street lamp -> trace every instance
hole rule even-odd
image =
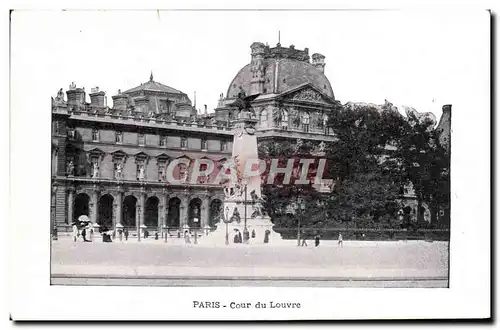
[[[198,244],[197,240],[198,226],[199,219],[195,217],[194,219],[193,217],[194,227],[194,236],[195,234],[194,240],[194,244]]]
[[[140,204],[137,208],[136,225],[136,227],[138,242],[142,241],[141,240],[141,233],[140,222],[141,208]]]
[[[247,226],[247,194],[248,178],[246,177],[244,178],[243,178],[242,182],[244,185],[244,195],[245,193],[244,200],[244,229],[243,233],[244,243],[247,244],[249,243],[249,234]]]
[[[229,245],[229,237],[228,228],[228,224],[232,222],[232,220],[229,216],[229,207],[226,207],[226,212],[225,216],[223,213],[223,221],[226,225],[225,243],[225,245]]]

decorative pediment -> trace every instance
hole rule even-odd
[[[165,153],[162,153],[156,156],[157,162],[158,163],[167,163],[171,158],[170,156]]]
[[[118,161],[122,161],[124,162],[127,160],[128,156],[124,151],[120,150],[117,150],[111,153],[113,161],[114,162]]]
[[[183,154],[177,157],[176,158],[176,159],[180,159],[184,158],[189,160],[193,159],[192,158],[185,154]]]
[[[87,155],[90,159],[99,158],[99,159],[103,157],[105,153],[101,150],[98,148],[94,148],[87,151],[86,152]]]
[[[150,157],[146,153],[142,152],[140,152],[134,155],[136,162],[136,163],[143,162],[147,163],[148,162]]]
[[[281,97],[285,100],[290,101],[294,101],[316,103],[330,105],[334,104],[335,100],[329,96],[323,93],[321,90],[310,83],[307,83],[287,91],[281,94]]]

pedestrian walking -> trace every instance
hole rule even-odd
[[[341,248],[343,245],[343,238],[341,233],[339,233],[338,240],[338,244]]]
[[[124,231],[125,241],[126,241],[128,240],[129,232],[127,227],[125,227]]]
[[[74,223],[73,222],[72,229],[72,233],[73,241],[76,242],[78,237],[78,228],[76,224]]]
[[[87,229],[84,227],[82,231],[82,235],[84,243],[85,242],[89,242],[89,240],[87,240]]]
[[[184,234],[185,242],[186,244],[190,244],[191,242],[191,235],[187,229]]]
[[[88,241],[91,242],[92,242],[93,236],[93,227],[92,223],[89,223],[88,228],[88,237],[89,235]]]
[[[302,231],[302,242],[301,246],[306,246],[306,247],[308,246],[306,240],[306,235],[305,231]]]
[[[320,243],[320,236],[321,235],[317,234],[315,236],[315,247],[318,247]]]

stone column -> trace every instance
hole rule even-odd
[[[145,215],[145,206],[146,194],[143,190],[140,195],[140,206],[139,219],[140,229],[140,233],[144,238],[144,229],[147,227],[144,225]]]
[[[164,191],[163,193],[160,200],[160,202],[161,206],[159,210],[159,218],[160,216],[159,222],[159,226],[162,228],[166,225],[167,221],[168,203],[167,205],[168,197],[167,195]]]
[[[99,192],[96,190],[95,189],[92,193],[91,202],[89,206],[90,219],[93,224],[97,223],[98,205]]]
[[[115,226],[119,224],[122,225],[122,206],[123,192],[121,188],[120,188],[117,194],[116,199],[116,212],[115,217],[116,221]]]
[[[144,225],[145,211],[145,206],[146,194],[145,192],[141,192],[140,199],[140,205],[141,209],[140,216],[140,226],[142,226]]]
[[[180,210],[179,214],[180,218],[179,222],[181,229],[188,223],[187,219],[188,211],[187,213],[188,205],[188,197],[186,196],[181,196]]]
[[[56,203],[57,201],[56,196],[58,188],[55,184],[52,187],[51,193],[52,191],[51,200],[51,220],[50,224],[51,230],[51,236],[53,240],[57,240],[58,238],[57,234],[56,213]]]
[[[209,197],[207,196],[203,199],[201,209],[201,216],[200,225],[202,229],[209,223]]]
[[[68,197],[67,202],[68,206],[67,210],[68,210],[67,218],[67,222],[70,226],[74,220],[73,218],[73,214],[74,196],[74,190],[73,188],[69,188],[68,191]]]

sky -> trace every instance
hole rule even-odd
[[[329,79],[336,98],[343,103],[350,101],[383,104],[385,98],[397,106],[410,106],[422,112],[431,111],[439,118],[443,104],[454,104],[457,86],[463,83],[463,74],[474,74],[479,52],[484,51],[483,40],[473,33],[484,26],[484,12],[470,13],[383,11],[104,11],[15,11],[12,16],[12,74],[18,69],[40,73],[40,69],[46,73],[39,85],[47,90],[47,97],[56,95],[60,87],[67,90],[72,81],[89,92],[95,85],[107,93],[108,105],[112,105],[111,95],[147,82],[152,71],[154,80],[183,91],[193,100],[196,91],[197,108],[202,109],[205,103],[211,113],[216,106],[219,94],[225,93],[232,79],[242,67],[250,62],[250,46],[255,40],[274,46],[278,41],[278,30],[282,47],[294,44],[297,49],[309,48],[309,55],[318,52],[326,56],[325,73]],[[11,82],[23,84],[14,73]]]

